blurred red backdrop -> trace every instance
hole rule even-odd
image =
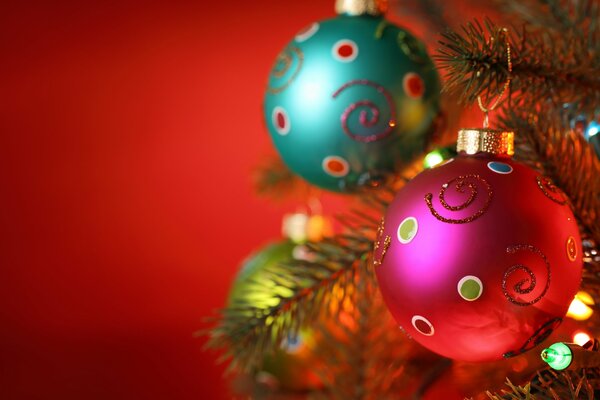
[[[266,77],[277,53],[298,29],[312,21],[333,15],[333,1],[190,1],[141,2],[129,1],[93,2],[15,2],[3,4],[0,14],[0,44],[2,51],[0,97],[0,176],[2,188],[0,259],[2,269],[0,297],[0,399],[227,399],[221,368],[214,365],[215,354],[202,352],[203,340],[193,338],[193,332],[205,326],[202,319],[223,304],[230,283],[241,260],[259,245],[279,235],[281,215],[295,205],[278,206],[254,196],[249,171],[272,146],[261,122],[261,102]]]
[[[1,257],[0,399],[215,399],[227,397],[220,369],[214,365],[214,354],[202,352],[203,340],[193,338],[193,332],[204,326],[203,318],[222,305],[231,280],[241,260],[254,248],[279,235],[281,215],[286,209],[255,197],[249,176],[251,168],[270,147],[270,141],[262,126],[260,107],[266,77],[276,54],[297,30],[310,21],[332,14],[331,1],[267,1],[198,1],[15,2],[3,4],[0,19],[0,37],[2,50],[0,173],[3,190],[0,211],[2,231]]]

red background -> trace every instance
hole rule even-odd
[[[1,82],[0,89],[1,275],[0,306],[0,397],[4,399],[212,399],[225,398],[225,383],[211,353],[202,352],[203,340],[193,338],[193,332],[205,326],[202,319],[222,305],[239,262],[262,243],[279,235],[281,215],[295,206],[277,206],[254,195],[249,172],[271,145],[262,125],[260,107],[266,76],[278,51],[305,24],[333,15],[333,1],[177,1],[161,2],[110,1],[100,2],[11,2],[0,9]]]

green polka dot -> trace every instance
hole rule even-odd
[[[460,296],[464,299],[468,301],[473,301],[477,299],[481,296],[483,289],[483,285],[480,279],[474,276],[464,276],[459,282],[457,286],[458,292]]]
[[[402,244],[406,244],[411,242],[416,235],[418,230],[418,223],[415,217],[408,217],[401,222],[398,228],[397,236],[398,234],[398,239]]]

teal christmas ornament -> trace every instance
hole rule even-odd
[[[339,14],[336,18],[314,23],[299,32],[278,56],[269,77],[264,104],[264,117],[275,146],[288,167],[309,182],[324,189],[340,192],[350,192],[365,184],[372,184],[384,175],[413,160],[414,156],[425,150],[428,136],[438,115],[440,84],[438,74],[422,43],[407,31],[384,19],[385,2],[373,0],[339,0],[336,7]]]

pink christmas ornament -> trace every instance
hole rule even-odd
[[[543,341],[561,322],[579,286],[582,272],[581,240],[576,222],[565,195],[546,177],[510,158],[513,151],[513,133],[484,130],[464,130],[459,133],[458,156],[435,168],[422,172],[399,192],[386,213],[375,248],[375,269],[383,296],[392,314],[405,331],[423,346],[446,357],[468,361],[485,361],[515,356],[531,349]]]

